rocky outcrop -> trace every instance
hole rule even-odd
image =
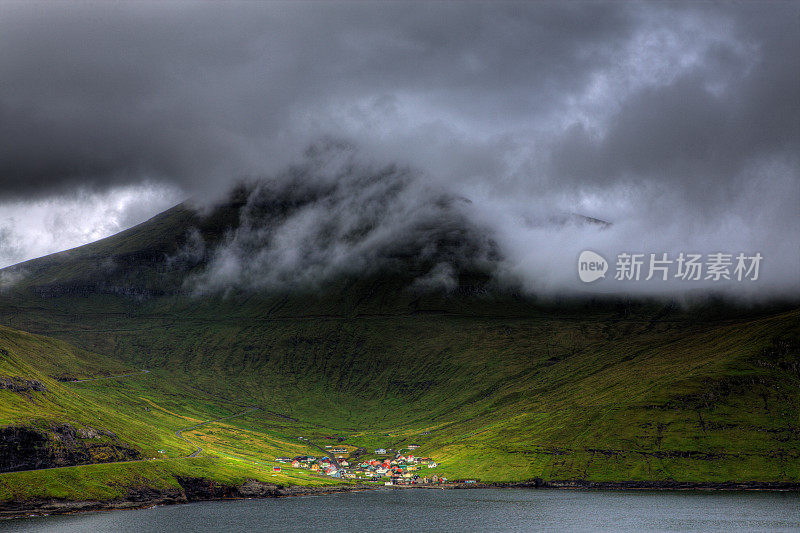
[[[322,487],[285,486],[251,479],[239,485],[225,484],[202,478],[188,477],[176,477],[181,488],[160,490],[145,487],[131,488],[125,497],[109,501],[87,500],[74,501],[51,499],[45,500],[0,502],[0,519],[37,514],[62,514],[89,511],[124,509],[136,509],[159,505],[186,503],[198,501],[249,498],[266,498],[362,491],[379,488],[373,485],[346,484]],[[493,483],[451,483],[440,485],[403,485],[391,487],[398,490],[439,489],[524,488],[623,490],[729,490],[800,491],[800,482],[730,482],[708,483],[667,481],[655,482],[631,481],[609,482],[593,482],[581,480],[548,481],[536,478],[525,482]]]
[[[52,499],[45,500],[0,502],[0,518],[7,518],[38,514],[63,514],[89,511],[123,509],[135,509],[153,506],[211,500],[253,498],[266,498],[359,491],[374,488],[373,486],[349,484],[321,487],[284,486],[250,479],[239,485],[225,484],[202,478],[188,477],[176,477],[181,489],[169,489],[159,490],[145,487],[131,488],[125,497],[108,501],[86,500],[76,501]]]
[[[0,390],[9,390],[13,392],[24,393],[24,392],[35,391],[39,392],[48,390],[46,387],[41,381],[22,378],[17,376],[0,376]]]
[[[69,424],[61,424],[43,428],[24,426],[11,426],[0,429],[0,472],[9,472],[96,463],[113,462],[140,459],[140,452],[122,443],[113,433],[88,427],[75,427]]]
[[[239,485],[227,485],[201,478],[178,477],[177,479],[183,489],[186,501],[192,501],[247,498],[262,498],[281,497],[321,493],[347,492],[357,490],[362,490],[375,487],[373,486],[348,484],[320,487],[306,487],[269,483],[251,479]]]

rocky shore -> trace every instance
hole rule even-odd
[[[107,510],[140,509],[155,506],[214,500],[257,498],[271,498],[359,491],[376,488],[374,486],[353,484],[322,487],[285,486],[253,480],[249,480],[241,485],[225,485],[200,478],[178,478],[181,490],[160,490],[144,488],[129,491],[124,498],[106,501],[96,500],[62,500],[56,499],[0,502],[0,518],[15,518],[36,515],[63,514]]]
[[[250,480],[238,486],[224,485],[200,478],[178,478],[182,489],[162,491],[144,488],[130,491],[125,498],[107,501],[91,500],[35,500],[20,502],[0,502],[0,518],[14,518],[37,515],[60,514],[108,510],[138,509],[161,505],[169,505],[202,501],[253,498],[272,498],[360,491],[390,488],[382,485],[345,484],[325,487],[286,486]],[[401,485],[390,487],[397,490],[426,489],[530,488],[601,490],[702,490],[725,491],[800,491],[800,482],[713,482],[639,481],[597,482],[578,480],[547,481],[535,479],[526,482],[508,483],[451,483],[436,485]]]

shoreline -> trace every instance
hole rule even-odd
[[[521,482],[424,484],[410,485],[342,485],[323,487],[281,486],[275,484],[250,480],[238,486],[214,486],[199,478],[186,478],[181,480],[182,491],[161,491],[144,488],[130,492],[126,498],[106,501],[96,500],[59,500],[55,499],[0,503],[0,520],[52,515],[119,510],[139,510],[162,505],[172,505],[205,501],[278,498],[376,490],[412,490],[416,489],[439,490],[452,490],[526,488],[566,490],[631,491],[711,491],[800,492],[800,482],[708,482],[638,481],[600,482],[577,480],[562,480],[546,481],[539,479]]]
[[[308,487],[292,485],[285,486],[250,480],[239,486],[227,486],[211,485],[205,480],[193,478],[181,480],[182,491],[166,490],[162,491],[144,488],[137,491],[131,491],[126,498],[111,500],[64,500],[52,499],[21,502],[0,502],[0,520],[52,515],[119,510],[140,510],[165,505],[173,505],[209,501],[217,501],[251,499],[284,498],[289,497],[332,494],[346,492],[358,492],[378,488],[370,485],[354,485],[314,486]]]

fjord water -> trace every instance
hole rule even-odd
[[[763,493],[586,491],[519,489],[425,490],[385,490],[289,498],[221,501],[159,507],[134,511],[117,511],[0,521],[0,531],[61,532],[126,532],[137,533],[213,531],[217,532],[260,531],[544,531],[800,531],[800,493]]]

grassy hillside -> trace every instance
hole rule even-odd
[[[64,342],[0,327],[0,473],[0,501],[58,498],[77,499],[113,499],[143,488],[164,490],[178,487],[177,477],[196,476],[220,483],[241,483],[249,479],[296,485],[326,485],[332,481],[311,476],[305,471],[289,469],[274,475],[271,459],[279,455],[309,454],[318,450],[303,443],[282,438],[277,432],[264,430],[276,416],[258,410],[245,411],[238,403],[210,396],[157,371],[145,372],[72,346]],[[206,422],[210,422],[183,434],[184,440],[174,432]],[[218,442],[210,436],[222,433],[234,438]],[[189,457],[200,445],[204,451],[197,457]],[[247,428],[265,422],[257,432]]]
[[[151,374],[124,380],[102,380],[69,386],[85,388],[85,399],[119,398],[114,405],[140,410],[148,394],[169,412],[198,421],[253,405],[271,413],[271,421],[261,414],[234,422],[257,434],[271,432],[290,443],[301,433],[319,442],[329,434],[346,435],[355,446],[402,447],[412,442],[423,445],[419,452],[442,461],[444,475],[499,481],[545,479],[724,481],[743,480],[797,480],[800,455],[800,407],[798,359],[800,312],[792,310],[770,315],[700,323],[678,316],[668,319],[622,319],[610,313],[583,313],[583,318],[552,315],[513,318],[438,315],[374,317],[236,318],[228,321],[196,314],[161,325],[162,318],[132,316],[122,331],[103,323],[101,317],[82,316],[99,327],[60,332],[131,367],[152,369]],[[168,440],[186,418],[164,422],[162,439]]]
[[[483,283],[480,273],[461,272],[461,290],[447,295],[408,291],[409,271],[336,279],[320,290],[193,297],[179,291],[185,270],[168,270],[163,262],[189,227],[198,224],[210,241],[236,220],[233,210],[220,210],[206,220],[178,207],[137,228],[80,249],[20,265],[26,279],[0,295],[0,323],[17,329],[0,328],[0,378],[11,384],[39,383],[42,390],[0,389],[0,428],[33,428],[60,461],[104,462],[122,459],[112,453],[67,453],[70,446],[85,451],[94,440],[138,460],[0,474],[0,500],[31,497],[114,498],[136,486],[168,487],[188,471],[215,481],[255,479],[295,484],[331,483],[299,469],[272,475],[270,460],[279,455],[312,454],[334,434],[353,447],[402,449],[413,443],[422,446],[416,453],[441,462],[435,472],[453,478],[478,478],[484,481],[561,480],[614,481],[800,481],[800,308],[790,305],[740,309],[720,302],[684,309],[663,303],[616,300],[540,302],[512,294],[472,291]],[[64,438],[66,423],[78,437]]]

